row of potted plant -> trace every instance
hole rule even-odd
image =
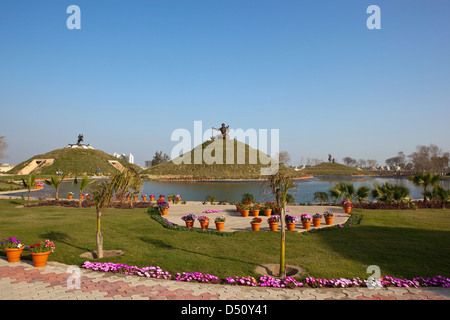
[[[186,227],[190,229],[193,228],[194,223],[196,219],[200,222],[201,228],[203,230],[208,230],[209,226],[210,219],[206,216],[204,215],[197,217],[193,214],[188,214],[180,218],[186,223]],[[223,231],[226,218],[224,215],[219,215],[221,216],[216,217],[214,221],[217,231]]]
[[[50,253],[54,252],[55,246],[53,242],[49,240],[45,240],[35,244],[31,245],[28,249],[31,253],[34,266],[37,267],[44,267],[46,264]],[[8,262],[13,263],[19,262],[21,258],[23,251],[26,247],[20,240],[14,237],[10,237],[1,240],[1,245],[6,253]]]
[[[299,217],[302,224],[303,229],[310,229],[312,221],[314,227],[320,227],[321,221],[323,216],[325,215],[326,225],[332,225],[334,214],[331,212],[325,211],[323,215],[317,213],[312,216],[308,214],[303,214]],[[285,215],[285,219],[287,230],[291,231],[295,230],[296,223],[300,220],[298,216]],[[280,215],[271,215],[267,220],[269,227],[271,231],[277,231],[280,220]],[[254,217],[251,221],[252,230],[259,231],[262,219],[258,217]]]
[[[106,263],[86,261],[82,266],[84,268],[104,272],[118,273],[143,277],[161,279],[180,281],[219,284],[223,284],[258,287],[270,287],[287,288],[306,287],[318,288],[316,287],[333,288],[364,287],[373,286],[373,280],[364,280],[359,278],[347,279],[343,278],[335,279],[323,279],[308,277],[303,280],[298,280],[292,277],[281,278],[275,278],[267,275],[261,276],[258,280],[253,277],[248,276],[240,277],[226,277],[222,279],[214,275],[197,272],[191,273],[178,273],[174,276],[168,272],[163,270],[159,267],[148,267],[140,268],[117,263]],[[417,277],[410,279],[403,279],[386,276],[379,279],[375,280],[375,285],[382,287],[409,287],[413,288],[426,287],[437,287],[450,288],[450,278],[437,275],[431,278]]]

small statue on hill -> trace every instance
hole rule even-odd
[[[79,134],[78,139],[77,145],[81,145],[81,143],[84,139],[84,138],[83,134]]]
[[[212,129],[215,130],[219,131],[222,133],[216,136],[213,135],[211,138],[212,140],[219,139],[228,139],[229,126],[225,126],[224,122],[223,124],[222,122],[222,126],[219,128],[218,129],[213,127]]]

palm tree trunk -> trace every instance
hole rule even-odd
[[[97,211],[97,232],[96,236],[97,248],[97,258],[102,258],[103,256],[103,237],[100,230],[101,212],[102,211]]]

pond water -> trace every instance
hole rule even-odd
[[[182,195],[182,200],[191,201],[205,201],[206,195],[214,195],[218,201],[222,201],[234,202],[239,201],[244,193],[250,193],[254,195],[256,200],[261,202],[274,200],[271,195],[266,194],[263,182],[179,182],[145,181],[143,187],[142,194],[153,194],[157,196],[160,194],[178,194]],[[291,192],[294,196],[296,203],[315,203],[314,194],[317,191],[323,191],[328,192],[333,185],[339,182],[344,182],[353,183],[355,188],[364,185],[372,189],[374,184],[382,184],[386,182],[407,187],[410,191],[411,198],[416,199],[422,199],[422,188],[414,185],[405,177],[374,177],[365,176],[361,177],[341,176],[317,176],[307,179],[296,180],[298,187],[296,191]],[[66,198],[69,191],[75,192],[74,198],[78,198],[78,189],[70,182],[64,182],[61,186],[59,193],[60,198]],[[45,185],[43,189],[31,192],[33,197],[39,197],[50,198],[54,197],[54,189],[49,186]],[[450,179],[443,179],[440,183],[445,189],[450,189]],[[13,192],[6,194],[13,196],[27,195],[27,192]],[[87,189],[84,193],[90,193]]]

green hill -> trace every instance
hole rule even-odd
[[[125,161],[118,159],[100,150],[75,148],[64,148],[54,150],[47,153],[35,156],[19,164],[8,172],[10,174],[24,174],[33,173],[41,175],[53,175],[58,171],[71,175],[90,175],[88,176],[98,175],[97,170],[101,170],[103,175],[110,175],[116,172],[117,168],[107,161],[114,161],[118,167],[132,166],[139,170],[137,166],[129,164]]]
[[[142,175],[147,175],[149,179],[174,178],[214,179],[218,180],[235,179],[239,180],[248,179],[264,179],[265,175],[261,175],[261,169],[270,167],[270,157],[266,154],[258,150],[252,148],[246,144],[235,140],[229,140],[228,143],[222,143],[226,140],[216,140],[214,141],[208,141],[196,147],[192,150],[169,162],[157,165],[141,172]],[[213,159],[216,158],[215,163],[210,163],[206,155],[210,155]],[[292,169],[286,168],[294,176],[300,175]],[[201,156],[196,159],[202,159],[201,163],[195,164],[196,154]],[[181,159],[187,160],[182,164]]]
[[[346,165],[335,163],[327,163],[323,162],[323,163],[297,171],[300,174],[323,175],[372,175],[372,173],[364,171],[354,167],[344,166]]]

